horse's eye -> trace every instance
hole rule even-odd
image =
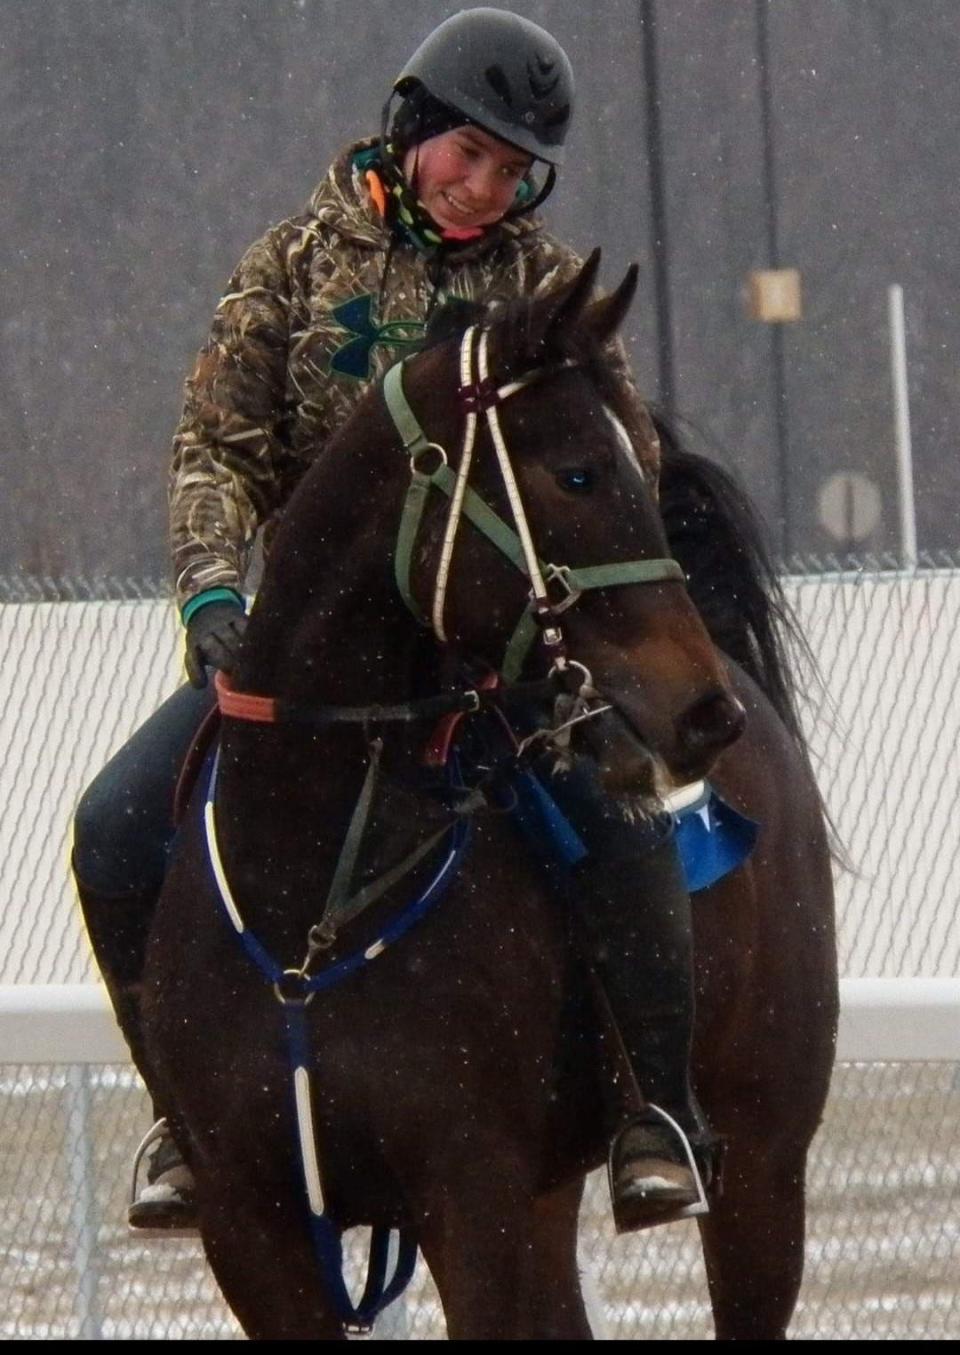
[[[556,477],[560,487],[567,491],[576,492],[589,491],[594,485],[594,474],[591,469],[580,467],[562,470],[558,472]]]

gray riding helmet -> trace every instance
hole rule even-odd
[[[560,45],[546,30],[514,13],[484,6],[458,13],[438,26],[414,53],[393,85],[402,97],[419,84],[438,100],[461,112],[483,129],[555,167],[562,163],[564,143],[573,113],[574,85],[572,66]]]

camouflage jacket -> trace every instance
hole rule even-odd
[[[296,483],[354,407],[369,381],[377,378],[419,336],[439,278],[429,259],[410,245],[394,240],[372,203],[364,178],[353,163],[354,146],[334,164],[303,213],[278,223],[246,252],[218,305],[211,332],[186,385],[185,407],[175,435],[170,488],[171,536],[178,603],[216,585],[242,590],[250,551],[259,526],[266,524],[266,542]],[[580,262],[574,252],[546,233],[535,218],[500,223],[479,241],[447,251],[439,284],[444,294],[488,301],[534,294],[572,276]]]

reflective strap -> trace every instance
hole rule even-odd
[[[525,576],[527,572],[522,545],[519,537],[497,513],[472,489],[468,487],[464,497],[464,514]],[[431,478],[438,488],[448,495],[452,493],[455,481],[453,473],[448,466],[442,466]]]
[[[443,620],[444,609],[454,547],[460,524],[476,438],[477,424],[477,411],[470,408],[467,413],[461,454],[452,492],[436,575],[432,613],[432,621],[435,634],[440,643],[448,642]],[[460,357],[460,380],[461,392],[471,384],[473,342],[476,326],[470,326],[462,338]]]
[[[449,497],[455,492],[456,478],[449,466],[444,463],[430,477],[414,470],[404,504],[395,552],[395,577],[398,589],[406,606],[421,624],[427,625],[428,621],[413,595],[410,579],[414,549],[430,488],[434,486]],[[527,573],[521,542],[515,532],[468,486],[464,493],[463,510],[468,519],[523,573]]]
[[[501,471],[501,475],[525,561],[525,571],[530,579],[534,597],[539,607],[547,607],[549,603],[542,567],[537,555],[519,488],[500,425],[496,401],[485,410],[489,432]],[[478,373],[481,386],[488,382],[488,350],[489,330],[481,330],[478,348]]]
[[[429,476],[413,467],[411,483],[404,503],[395,554],[395,576],[400,596],[420,624],[430,624],[413,597],[410,582],[413,552],[431,485],[453,499],[457,492],[458,478],[445,461]],[[558,566],[554,572],[562,577],[573,594],[613,586],[666,581],[686,581],[683,569],[675,559],[663,558],[574,568]],[[520,536],[470,487],[461,485],[463,512],[472,523],[527,579],[531,577],[530,566],[534,566],[534,586],[551,569],[532,552],[526,551]],[[435,445],[425,435],[404,394],[401,361],[390,368],[384,379],[383,388],[386,404],[405,448],[412,458]],[[508,642],[501,671],[507,684],[518,680],[538,627],[530,609],[526,608]],[[490,420],[490,432],[499,458],[501,451],[495,420]],[[504,480],[513,505],[509,482]]]
[[[296,1066],[293,1071],[295,1102],[299,1145],[305,1186],[311,1211],[317,1217],[326,1211],[316,1147],[316,1136],[313,1119],[308,1066],[304,1063]]]
[[[417,1243],[408,1229],[399,1231],[397,1248],[391,1248],[391,1229],[376,1227],[371,1237],[365,1286],[360,1302],[354,1306],[343,1275],[343,1252],[340,1227],[325,1210],[310,1087],[311,1042],[303,1003],[294,1003],[284,1007],[288,1058],[292,1072],[292,1085],[301,1171],[309,1208],[309,1223],[315,1257],[324,1286],[342,1325],[349,1332],[369,1332],[378,1314],[405,1289],[413,1275],[417,1254]],[[395,1252],[395,1267],[388,1283],[387,1272],[391,1250]]]

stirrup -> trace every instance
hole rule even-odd
[[[152,1144],[161,1138],[168,1129],[166,1117],[162,1117],[151,1127],[143,1137],[135,1153],[128,1206],[136,1203],[139,1172],[141,1161]]]
[[[662,1224],[706,1214],[710,1210],[701,1172],[688,1137],[677,1121],[667,1112],[652,1102],[647,1102],[646,1111],[652,1112],[670,1127],[682,1145],[685,1158],[695,1184],[698,1198],[690,1203],[672,1209],[668,1208],[630,1227],[622,1226],[614,1203],[614,1218],[618,1233],[638,1231]],[[608,1185],[611,1201],[615,1202],[614,1151],[618,1136],[614,1136],[608,1154]]]
[[[153,1144],[170,1133],[167,1118],[162,1117],[149,1129],[142,1139],[135,1153],[127,1208],[128,1216],[127,1231],[129,1236],[141,1239],[152,1239],[167,1238],[171,1239],[198,1238],[199,1230],[195,1224],[165,1226],[136,1226],[129,1221],[129,1213],[138,1202],[138,1187],[141,1163],[144,1157]]]

